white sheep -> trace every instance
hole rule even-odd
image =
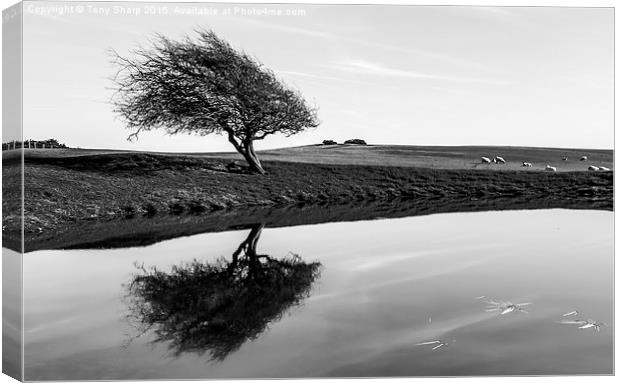
[[[494,158],[494,162],[499,163],[504,163],[504,164],[506,163],[505,159],[499,156],[497,156]]]
[[[556,172],[557,170],[557,168],[549,165],[547,165],[545,169],[547,171],[551,171]]]
[[[582,156],[580,159],[580,161],[585,161],[589,158],[586,156]]]
[[[488,164],[492,161],[487,157],[481,157],[481,159],[482,163],[486,163]]]
[[[600,168],[596,166],[592,165],[591,164],[588,168],[589,171],[598,171]]]
[[[602,166],[600,166],[599,169],[599,171],[609,171],[612,169]]]
[[[523,162],[522,167],[531,167],[533,166],[532,163],[527,162]]]

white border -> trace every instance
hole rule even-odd
[[[495,0],[426,0],[422,1],[414,0],[395,0],[391,1],[379,0],[372,1],[366,0],[325,0],[303,1],[298,0],[278,1],[243,0],[238,3],[321,4],[383,4],[406,5],[468,5],[491,6],[551,6],[574,7],[615,7],[615,1],[611,0],[508,0],[501,1]],[[569,377],[565,376],[553,377],[477,377],[455,378],[406,378],[372,379],[373,382],[382,383],[411,382],[415,383],[438,382],[460,382],[464,381],[471,382],[494,382],[498,380],[509,383],[532,382],[542,383],[553,382],[596,382],[615,381],[616,377]],[[333,383],[341,381],[354,382],[368,382],[370,379],[304,379],[303,382],[314,383]],[[147,2],[180,3],[189,1],[170,0],[166,1],[160,0],[134,0],[131,2]],[[12,0],[0,0],[1,9],[4,9],[17,2]],[[5,375],[0,375],[0,383],[14,382],[14,380]],[[618,29],[614,29],[614,50],[617,45],[618,40]],[[615,328],[617,328],[618,306],[615,304]],[[215,0],[204,3],[231,3],[231,1]],[[614,347],[615,369],[618,365],[618,355]],[[257,382],[256,380],[235,380],[235,382],[244,383]],[[261,380],[261,382],[270,383],[280,382],[283,380]],[[614,150],[618,145],[617,136],[614,138]],[[618,297],[618,287],[615,283],[615,297]],[[615,72],[618,72],[618,64],[615,60]],[[614,332],[614,346],[618,338]],[[617,161],[615,161],[614,168],[619,169]],[[616,98],[616,90],[614,86],[614,101]],[[223,381],[212,380],[208,382],[227,382]],[[613,219],[616,225],[617,215]],[[618,265],[614,262],[616,272]],[[172,382],[163,380],[157,382]],[[617,196],[615,192],[614,200]]]

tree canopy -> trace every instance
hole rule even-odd
[[[124,120],[131,132],[129,139],[136,138],[140,132],[161,129],[170,134],[186,133],[199,135],[224,134],[239,153],[243,155],[253,172],[265,173],[254,149],[253,142],[279,132],[287,137],[318,125],[317,109],[308,105],[299,91],[289,87],[278,78],[275,73],[246,53],[235,50],[230,44],[209,30],[198,30],[196,38],[186,37],[177,41],[158,34],[149,47],[132,50],[132,58],[124,57],[113,51],[113,62],[118,70],[114,76],[115,92],[112,101],[115,110]]]

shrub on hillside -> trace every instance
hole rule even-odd
[[[346,144],[366,145],[367,145],[366,141],[365,141],[361,139],[350,139],[343,142]]]

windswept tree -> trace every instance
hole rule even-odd
[[[113,51],[113,62],[118,70],[114,77],[115,91],[112,101],[115,111],[121,115],[130,130],[129,140],[136,138],[140,132],[161,129],[172,135],[181,133],[203,135],[215,133],[227,135],[228,140],[245,159],[254,173],[265,173],[254,149],[254,142],[276,133],[289,136],[319,125],[316,108],[309,106],[300,93],[280,81],[274,73],[246,53],[238,51],[211,31],[198,30],[196,38],[185,37],[177,42],[160,35],[147,48],[139,48],[130,52],[134,57],[123,57]]]

